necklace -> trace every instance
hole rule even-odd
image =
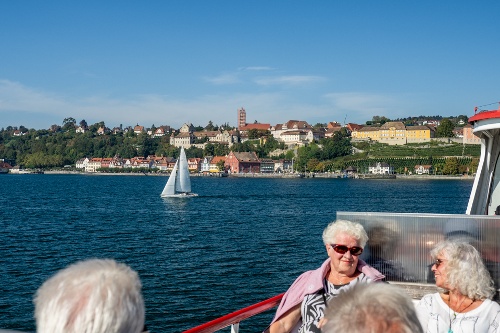
[[[471,306],[475,301],[476,300],[472,299],[470,304],[460,311],[460,308],[467,297],[464,297],[460,303],[457,308],[457,311],[453,310],[453,318],[452,320],[451,313],[451,295],[450,293],[448,301],[449,313],[449,328],[448,333],[453,333],[453,331],[451,327],[453,321],[456,319],[457,313],[461,313],[463,312]]]

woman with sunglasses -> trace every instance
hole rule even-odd
[[[440,293],[425,295],[417,306],[417,312],[424,331],[440,333],[477,332],[500,333],[500,304],[491,301],[495,293],[493,282],[478,251],[471,244],[461,241],[448,240],[438,244],[430,253],[434,261],[432,268],[435,278],[437,287],[444,291]]]
[[[337,220],[326,227],[323,233],[323,241],[329,258],[316,270],[306,272],[299,276],[284,295],[273,320],[265,332],[272,333],[285,333],[294,332],[305,333],[320,332],[325,309],[329,300],[337,295],[343,290],[347,290],[358,283],[368,283],[385,279],[382,274],[359,259],[368,240],[366,232],[360,224],[343,220]]]

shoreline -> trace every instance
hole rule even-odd
[[[385,175],[358,174],[357,177],[349,177],[347,178],[360,180],[391,179],[422,180],[433,180],[437,179],[444,180],[474,180],[476,176],[462,175],[457,176],[441,175]],[[343,174],[331,173],[295,173],[297,174],[289,173],[280,174],[278,173],[243,173],[239,174],[228,174],[228,177],[243,178],[288,178],[292,179],[301,178],[328,178],[345,179]],[[50,175],[74,175],[97,176],[156,176],[165,177],[171,175],[168,173],[144,173],[140,172],[132,173],[102,173],[100,172],[92,173],[77,171],[50,171],[44,171],[43,174]],[[203,174],[199,173],[190,175],[194,177],[206,177],[225,178],[218,174]]]

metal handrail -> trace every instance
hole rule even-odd
[[[212,333],[229,326],[232,325],[232,332],[237,333],[239,329],[239,323],[244,320],[263,312],[271,309],[278,305],[284,294],[280,294],[273,297],[223,316],[208,322],[187,330],[181,333]]]

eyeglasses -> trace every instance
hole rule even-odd
[[[352,254],[350,255],[356,256],[361,255],[363,251],[363,248],[355,246],[350,248],[347,246],[346,245],[330,244],[334,251],[340,254],[344,254],[348,251]]]
[[[437,268],[446,260],[444,259],[436,259],[434,262],[434,264],[436,267]]]

